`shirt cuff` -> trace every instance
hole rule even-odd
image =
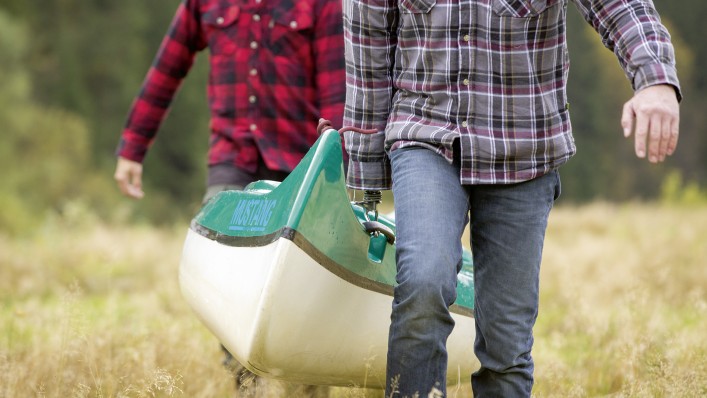
[[[116,155],[136,162],[142,163],[144,159],[149,148],[149,144],[144,144],[126,139],[125,134],[124,134],[116,150]]]
[[[344,134],[344,145],[349,158],[346,183],[348,188],[360,190],[390,190],[392,185],[390,167],[390,162],[385,151],[385,135],[382,131],[372,134],[365,134],[347,130]]]
[[[664,84],[672,85],[674,87],[678,101],[683,99],[676,68],[672,64],[657,63],[655,64],[645,65],[637,70],[633,80],[634,90],[638,91],[644,88],[655,85]]]
[[[391,189],[392,183],[390,176],[389,161],[375,162],[357,162],[349,159],[348,173],[346,183],[347,187],[351,189],[362,190],[387,190]]]

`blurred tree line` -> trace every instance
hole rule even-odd
[[[0,111],[2,183],[0,194],[0,228],[19,229],[47,211],[62,212],[67,203],[79,201],[105,218],[127,217],[157,223],[190,217],[196,209],[204,190],[208,130],[208,112],[205,96],[208,64],[202,54],[182,87],[145,163],[144,185],[147,195],[141,202],[131,202],[121,196],[112,179],[115,163],[114,152],[130,105],[138,90],[180,0],[0,0]],[[702,0],[653,0],[673,36],[685,99],[682,104],[681,138],[677,153],[663,165],[654,166],[633,156],[633,143],[623,139],[619,122],[623,103],[631,97],[631,89],[613,54],[602,47],[598,37],[571,6],[568,32],[572,64],[569,85],[570,105],[578,153],[563,169],[563,201],[651,199],[660,194],[661,184],[668,174],[678,172],[683,180],[703,186],[707,183],[707,137],[703,132],[707,116],[707,76],[695,73],[695,66],[707,62],[707,47],[703,43],[704,27],[699,18],[707,12],[707,3]]]

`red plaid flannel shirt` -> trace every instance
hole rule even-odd
[[[193,63],[196,53],[208,47],[210,60],[208,99],[211,113],[208,165],[230,164],[253,173],[260,157],[271,170],[291,171],[317,138],[316,125],[320,117],[331,120],[335,128],[341,127],[345,97],[345,68],[341,2],[325,0],[292,0],[274,1],[252,0],[184,0],[179,7],[131,110],[117,152],[119,156],[141,162],[150,146],[176,92]]]

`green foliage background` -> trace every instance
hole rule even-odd
[[[49,213],[61,213],[78,203],[106,219],[168,223],[192,216],[203,194],[208,133],[208,112],[205,98],[206,56],[201,56],[180,91],[145,163],[146,198],[136,203],[121,197],[112,179],[115,162],[114,151],[128,111],[180,0],[0,0],[0,150],[1,183],[0,198],[0,230],[19,233]],[[563,169],[563,201],[580,203],[595,200],[655,199],[661,195],[661,186],[668,176],[674,192],[676,181],[684,182],[698,191],[707,184],[707,136],[703,133],[707,115],[707,75],[696,73],[696,66],[707,62],[707,50],[703,39],[705,31],[701,18],[707,11],[707,3],[702,0],[654,0],[671,32],[676,48],[679,70],[684,92],[680,143],[677,153],[664,164],[656,167],[634,157],[632,143],[623,139],[619,124],[621,108],[632,92],[613,54],[602,47],[598,37],[571,7],[568,31],[572,63],[569,91],[574,130],[579,152]]]

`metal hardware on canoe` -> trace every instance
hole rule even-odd
[[[353,204],[361,206],[365,209],[364,216],[368,221],[378,221],[378,214],[377,205],[381,203],[382,195],[381,191],[365,190],[364,192],[363,201],[354,201]],[[373,219],[370,218],[370,213],[373,213]]]
[[[391,245],[395,243],[395,236],[394,232],[390,228],[383,224],[377,221],[366,221],[362,223],[367,233],[372,234],[378,234],[378,233],[382,234],[386,237],[387,241]]]
[[[378,236],[378,234],[383,234],[386,238],[387,242],[391,245],[395,243],[395,235],[392,229],[383,224],[378,221],[378,217],[379,213],[376,206],[381,203],[382,197],[381,191],[375,190],[364,190],[363,201],[354,201],[353,204],[361,206],[364,210],[364,217],[366,221],[362,222],[366,232],[373,236]],[[373,217],[370,216],[372,212]]]

